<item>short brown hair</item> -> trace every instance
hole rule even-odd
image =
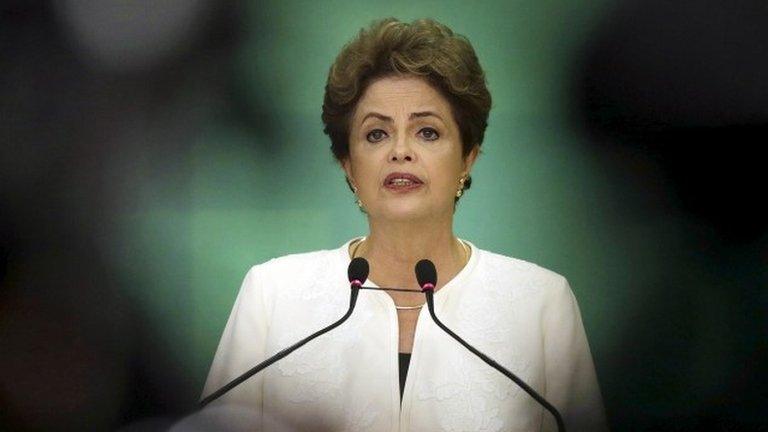
[[[482,144],[491,105],[491,97],[486,85],[484,72],[470,43],[465,37],[455,34],[449,27],[430,19],[422,19],[409,23],[403,23],[393,17],[374,22],[343,48],[330,69],[326,85],[322,113],[324,131],[330,138],[332,152],[337,160],[342,161],[349,157],[349,121],[358,101],[369,84],[376,79],[394,75],[410,75],[422,77],[449,101],[454,118],[459,128],[464,157],[474,148]]]

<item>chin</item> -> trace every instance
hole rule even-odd
[[[405,202],[400,202],[398,203],[393,203],[381,209],[378,213],[379,216],[385,219],[399,221],[415,220],[433,216],[435,213],[421,203],[417,203],[413,202],[409,203]]]

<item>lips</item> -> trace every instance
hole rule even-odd
[[[408,173],[398,172],[400,173],[392,173],[387,176],[384,181],[384,186],[392,188],[393,187],[407,187],[419,185],[423,184],[420,178],[412,174]]]

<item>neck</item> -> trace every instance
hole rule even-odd
[[[369,220],[370,234],[361,246],[358,256],[363,256],[371,262],[371,279],[382,286],[396,286],[418,288],[414,273],[415,264],[422,259],[429,259],[434,263],[438,271],[438,289],[459,272],[466,262],[466,253],[462,245],[456,241],[452,228],[452,218],[442,222],[432,219],[421,223],[413,221],[398,222]]]

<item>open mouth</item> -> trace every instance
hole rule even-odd
[[[400,190],[408,189],[412,189],[418,187],[424,183],[416,176],[412,174],[406,173],[392,173],[387,176],[384,181],[384,186],[389,189]]]

